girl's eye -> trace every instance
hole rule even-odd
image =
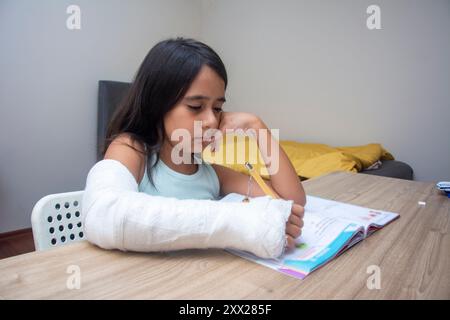
[[[196,111],[200,111],[202,108],[202,106],[198,106],[188,105],[189,108]],[[215,109],[214,107],[214,111],[218,113],[222,112],[224,110],[220,107],[216,107]]]

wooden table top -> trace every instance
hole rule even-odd
[[[0,260],[0,298],[8,299],[225,299],[450,299],[450,199],[435,189],[434,183],[410,181],[362,174],[337,172],[303,182],[307,194],[382,210],[397,212],[401,217],[363,241],[303,280],[290,277],[218,249],[177,251],[165,253],[130,253],[103,250],[84,241],[39,252],[34,252]],[[381,289],[368,289],[367,280],[371,275],[367,268],[372,265],[380,266]],[[73,275],[72,265],[80,272],[80,288],[69,289]],[[419,205],[418,201],[426,202],[425,206]]]

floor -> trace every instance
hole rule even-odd
[[[0,259],[2,259],[26,253],[30,252],[35,251],[35,248],[31,229],[26,229],[15,231],[10,233],[0,234]]]

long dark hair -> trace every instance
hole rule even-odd
[[[130,145],[136,152],[143,153],[147,157],[154,152],[157,157],[154,166],[159,160],[159,151],[163,142],[165,132],[163,118],[177,103],[183,97],[203,65],[210,66],[222,79],[227,87],[227,74],[224,64],[216,52],[204,43],[191,39],[178,37],[159,42],[149,51],[138,70],[127,94],[114,113],[107,129],[105,141],[102,152],[103,157],[112,141],[121,134],[126,133],[135,141],[142,143],[145,147],[144,153]],[[153,183],[150,173],[148,178]],[[146,172],[150,172],[150,167]]]

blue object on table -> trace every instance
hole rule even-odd
[[[450,191],[450,182],[446,181],[443,181],[436,183],[436,187],[441,190],[448,191]]]
[[[450,182],[446,181],[441,181],[436,184],[437,189],[441,190],[445,192],[448,198],[450,198]]]

